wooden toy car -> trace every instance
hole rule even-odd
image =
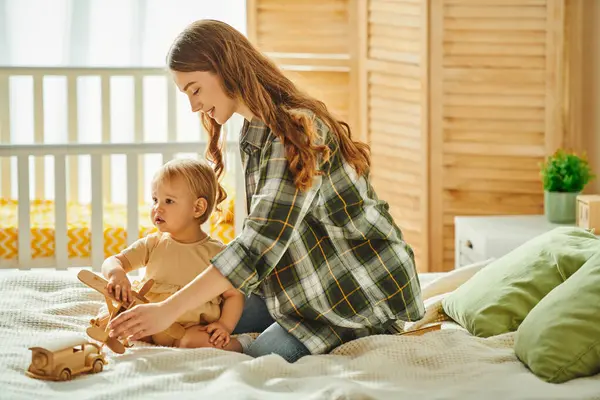
[[[94,373],[98,373],[102,371],[104,366],[107,362],[100,346],[94,343],[88,341],[82,337],[73,337],[75,338],[57,339],[43,345],[28,348],[32,351],[32,361],[26,373],[29,376],[37,379],[61,381],[66,381],[71,380],[73,376],[90,371]]]
[[[107,327],[109,322],[120,313],[133,307],[139,304],[150,303],[144,296],[153,284],[152,279],[145,283],[139,292],[132,290],[133,298],[131,302],[127,303],[118,300],[111,294],[106,289],[108,282],[102,277],[88,270],[82,270],[77,274],[80,281],[104,295],[109,313],[105,318],[93,319],[90,321],[91,325],[86,331],[89,336],[94,339],[107,345],[110,349],[116,353],[121,354],[125,353],[125,347],[130,347],[126,339],[122,342],[117,339],[108,335]],[[175,339],[181,339],[185,333],[185,329],[179,323],[173,323],[164,333]]]

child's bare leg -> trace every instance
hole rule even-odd
[[[154,344],[154,342],[152,338],[152,336],[146,336],[141,338],[138,340],[146,343],[153,344]]]
[[[217,347],[213,344],[209,342],[210,336],[202,326],[193,326],[186,329],[184,336],[180,339],[175,341],[174,346],[182,348],[215,348],[238,352],[242,352],[242,347],[238,340],[234,338],[230,338],[230,342],[224,347]]]

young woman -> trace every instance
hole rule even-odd
[[[369,181],[370,154],[366,145],[352,140],[348,125],[335,119],[323,103],[303,93],[241,34],[224,22],[203,20],[191,24],[177,37],[168,54],[168,66],[179,89],[188,96],[192,112],[200,112],[210,137],[207,155],[219,177],[223,172],[223,161],[220,147],[221,127],[236,112],[245,118],[240,138],[240,151],[245,171],[248,215],[240,235],[211,260],[211,266],[178,292],[162,302],[138,306],[122,314],[111,323],[111,335],[138,339],[166,329],[180,314],[234,287],[248,296],[241,319],[232,333],[262,332],[252,344],[242,344],[244,353],[255,357],[276,352],[291,363],[308,354],[323,354],[346,342],[362,337],[402,329],[402,321],[415,321],[423,316],[424,308],[412,250],[388,211],[388,204],[377,197]]]

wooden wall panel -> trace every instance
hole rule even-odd
[[[350,26],[357,23],[352,21],[356,0],[305,0],[301,1],[261,0],[247,0],[248,37],[262,51],[279,65],[287,76],[308,93],[323,101],[336,116],[346,121],[354,131],[359,131],[359,114],[354,111],[357,106],[356,76],[358,68],[352,68],[351,54],[357,43],[357,31]]]
[[[287,76],[304,90],[319,99],[324,99],[328,108],[339,118],[345,121],[349,120],[350,100],[349,92],[350,82],[350,74],[346,72],[328,71],[305,71],[283,70]]]
[[[573,74],[579,73],[583,78],[582,85],[585,89],[582,94],[582,121],[581,128],[584,138],[583,148],[586,150],[597,177],[587,188],[587,193],[600,193],[600,1],[576,0],[586,6],[582,16],[583,21],[582,44],[582,58],[579,62],[579,68],[574,68]]]
[[[432,143],[431,184],[431,271],[451,270],[454,265],[454,217],[458,215],[543,214],[543,193],[539,173],[539,163],[561,143],[562,125],[562,35],[564,11],[562,1],[450,0],[432,0],[431,17],[431,139]]]
[[[427,178],[427,67],[426,63],[427,3],[420,1],[397,1],[371,0],[364,5],[367,28],[365,71],[365,87],[366,105],[365,109],[368,138],[372,152],[372,164],[373,184],[379,196],[390,204],[391,214],[404,233],[406,240],[414,249],[417,267],[421,271],[426,271],[428,267]]]
[[[348,54],[350,43],[348,39],[348,0],[314,0],[292,1],[270,0],[255,0],[257,9],[256,30],[256,43],[264,52],[293,53],[311,53]]]
[[[322,99],[341,117],[347,117],[355,136],[371,144],[373,183],[380,197],[388,202],[393,216],[414,249],[419,271],[445,271],[454,268],[454,216],[461,215],[543,214],[543,190],[539,174],[539,163],[559,147],[577,147],[597,141],[583,140],[582,136],[594,136],[582,121],[582,107],[594,103],[580,96],[586,81],[581,53],[583,29],[579,24],[587,12],[582,0],[248,0],[249,37],[281,66],[285,73],[307,91]]]

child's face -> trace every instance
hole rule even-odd
[[[202,215],[202,210],[199,209],[195,198],[182,179],[174,179],[173,181],[159,183],[153,182],[152,187],[152,196],[153,204],[151,214],[153,224],[162,232],[167,232],[175,235],[181,233],[190,228],[197,229],[198,225],[196,218]]]

